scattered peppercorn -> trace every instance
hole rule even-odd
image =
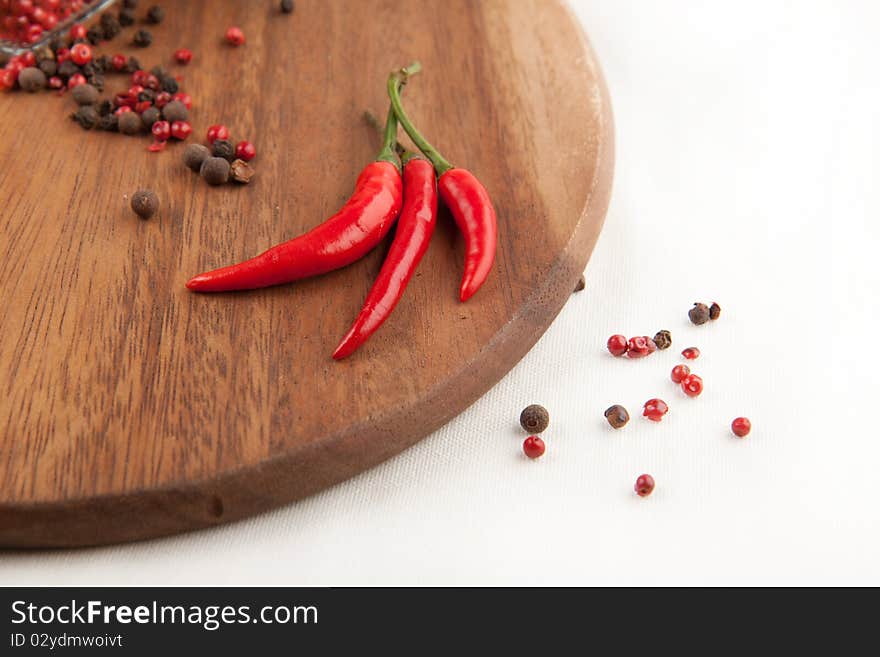
[[[173,76],[169,75],[164,75],[159,78],[160,85],[162,90],[171,94],[178,93],[179,89],[179,85],[177,81]]]
[[[88,105],[80,107],[75,113],[71,115],[71,118],[85,130],[91,130],[97,125],[99,118],[97,111],[94,106]]]
[[[244,140],[238,143],[235,147],[235,157],[248,162],[252,160],[256,157],[256,150],[251,142]]]
[[[106,115],[100,116],[98,123],[96,127],[101,130],[112,132],[118,131],[118,117],[111,113]]]
[[[162,22],[164,18],[164,10],[159,6],[153,6],[148,9],[146,17],[148,22],[152,24],[158,24]]]
[[[735,436],[739,438],[743,438],[749,434],[751,429],[751,424],[749,419],[744,417],[739,417],[734,419],[731,425],[731,429]]]
[[[717,302],[713,302],[709,308],[709,318],[712,320],[716,320],[720,317],[721,311],[721,307]]]
[[[703,392],[703,382],[701,376],[694,374],[688,374],[681,380],[680,384],[683,391],[690,397],[697,397]]]
[[[230,166],[230,177],[235,182],[244,184],[248,184],[253,177],[255,173],[254,169],[246,162],[240,159],[235,159]]]
[[[655,482],[653,477],[648,474],[643,474],[638,477],[634,486],[634,490],[639,497],[647,497],[652,493],[655,487]]]
[[[187,108],[180,100],[172,100],[165,105],[162,109],[163,115],[165,119],[171,122],[182,121],[188,121],[189,117]]]
[[[549,424],[549,413],[543,406],[536,404],[532,404],[523,409],[520,416],[520,425],[528,432],[534,434],[541,433],[546,430]]]
[[[84,84],[78,86],[73,89],[72,94],[73,99],[80,105],[92,105],[98,102],[99,98],[99,92],[95,87],[89,84]]]
[[[190,144],[185,149],[183,157],[184,162],[187,167],[194,171],[199,172],[203,162],[208,158],[211,157],[210,150],[202,144]]]
[[[128,27],[132,25],[136,22],[136,18],[135,14],[133,10],[126,8],[120,10],[118,17],[118,21],[121,27]]]
[[[688,366],[682,364],[674,367],[671,372],[671,379],[675,384],[680,384],[684,378],[690,374],[690,370]]]
[[[281,0],[280,6],[282,13],[292,13],[294,10],[294,0]]]
[[[245,35],[239,27],[231,27],[226,30],[225,36],[226,42],[235,47],[245,44]]]
[[[640,358],[648,356],[656,350],[656,346],[652,340],[646,336],[639,336],[629,339],[627,346],[627,356],[630,358]]]
[[[665,329],[656,333],[653,340],[658,350],[664,350],[670,347],[672,343],[671,332]]]
[[[171,128],[169,122],[166,120],[161,120],[154,123],[151,127],[151,131],[157,141],[167,141],[171,136]]]
[[[97,109],[99,116],[105,116],[111,114],[113,110],[113,103],[109,99],[105,99],[97,105]]]
[[[121,31],[122,26],[120,20],[116,17],[109,13],[105,13],[101,15],[100,23],[103,33],[104,39],[111,40],[117,36]]]
[[[660,422],[665,414],[668,412],[668,406],[662,399],[653,398],[644,403],[643,416],[654,422]]]
[[[201,176],[211,185],[222,185],[228,181],[230,167],[230,163],[225,159],[221,157],[208,157],[203,162],[200,169]]]
[[[621,428],[627,424],[630,418],[627,410],[622,405],[613,405],[604,411],[604,415],[610,425],[615,429]]]
[[[700,350],[695,347],[690,347],[685,349],[681,353],[682,357],[689,360],[693,360],[697,359],[700,355]]]
[[[86,38],[91,45],[98,45],[103,38],[104,34],[103,29],[98,26],[93,26],[87,30]]]
[[[157,107],[149,107],[141,113],[141,118],[144,125],[147,129],[151,129],[154,123],[161,120],[161,113]]]
[[[585,289],[585,276],[581,275],[579,279],[574,288],[573,292],[577,293]]]
[[[710,315],[709,307],[706,304],[697,302],[689,311],[688,315],[691,322],[696,325],[702,325],[709,321]]]
[[[134,135],[139,133],[143,128],[143,122],[140,116],[136,113],[132,111],[126,111],[118,115],[118,126],[119,132],[128,135]]]
[[[230,135],[227,126],[220,124],[209,126],[206,136],[206,141],[210,144],[219,139],[228,139]]]
[[[159,201],[158,197],[154,192],[145,190],[139,190],[131,197],[131,206],[133,211],[142,219],[148,219],[154,215],[158,209]]]
[[[18,85],[24,90],[31,93],[35,92],[46,87],[47,83],[47,76],[43,71],[35,67],[28,67],[21,70],[18,75]]]
[[[57,72],[58,65],[54,60],[50,59],[45,59],[39,62],[38,67],[47,77],[53,77]]]
[[[143,48],[150,46],[152,43],[153,38],[151,33],[148,30],[142,29],[136,32],[134,36],[133,43],[135,46]]]
[[[132,73],[136,71],[141,69],[141,66],[139,60],[133,56],[129,57],[125,68],[123,72],[128,73]]]
[[[192,51],[186,48],[182,48],[175,51],[174,56],[175,60],[181,65],[185,65],[189,64],[192,59],[193,55]]]
[[[625,336],[619,334],[615,334],[610,337],[607,342],[607,349],[613,356],[618,357],[622,356],[627,352],[628,342]]]
[[[214,157],[221,157],[231,162],[235,157],[235,149],[233,145],[230,141],[223,139],[218,139],[212,143],[212,153]]]
[[[523,450],[527,457],[531,459],[535,459],[538,458],[544,454],[546,447],[544,441],[538,436],[530,436],[523,442]]]

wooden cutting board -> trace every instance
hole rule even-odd
[[[193,98],[194,140],[220,121],[257,146],[256,180],[248,187],[211,188],[183,166],[181,144],[155,155],[146,151],[150,139],[83,131],[68,119],[74,101],[51,94],[0,93],[0,544],[7,546],[74,546],[136,540],[230,521],[299,499],[380,463],[441,426],[482,395],[528,351],[566,302],[596,242],[608,204],[613,166],[612,119],[608,96],[596,59],[572,14],[556,0],[331,0],[298,0],[294,15],[281,15],[275,2],[193,1],[166,3],[167,20],[154,29],[154,46],[135,52],[144,65],[171,64],[172,50],[186,45],[196,53],[182,83]],[[493,196],[499,217],[499,250],[493,273],[481,291],[465,305],[457,300],[464,244],[444,210],[430,249],[392,318],[352,359],[335,363],[329,355],[354,318],[382,261],[387,245],[344,270],[296,284],[247,293],[196,296],[183,287],[188,276],[245,258],[313,227],[343,204],[361,168],[375,156],[378,140],[360,116],[365,108],[384,114],[386,74],[418,58],[425,69],[407,88],[405,101],[415,121],[452,162],[475,171]],[[128,196],[141,187],[158,192],[162,207],[155,218],[141,222],[129,209]],[[226,26],[241,25],[248,44],[235,50],[221,41]],[[131,27],[101,52],[131,52]],[[125,77],[109,75],[108,92],[128,87]]]

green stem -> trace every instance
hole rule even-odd
[[[402,164],[404,165],[412,159],[418,157],[422,157],[418,153],[410,150],[398,140],[395,147],[398,156],[399,156]],[[380,138],[383,136],[384,127],[376,116],[370,110],[364,110],[363,117],[367,124],[372,127]]]
[[[439,177],[453,167],[423,136],[416,128],[404,111],[401,100],[400,91],[410,76],[422,69],[418,61],[409,66],[394,72],[388,78],[388,92],[393,110],[399,122],[416,145],[432,163]]]
[[[389,112],[386,121],[384,129],[382,147],[375,161],[387,161],[393,164],[400,170],[401,167],[399,158],[396,151],[398,123],[393,108],[389,108]]]

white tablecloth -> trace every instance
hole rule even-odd
[[[90,550],[0,554],[0,584],[652,584],[880,583],[878,502],[880,451],[877,421],[878,307],[878,201],[880,4],[872,2],[738,2],[579,0],[573,4],[605,68],[616,114],[618,164],[610,214],[587,272],[587,290],[573,297],[534,350],[486,396],[448,426],[385,465],[300,503],[227,527],[143,543]],[[602,347],[610,333],[652,334],[661,327],[673,331],[674,348],[641,361],[613,360]],[[517,418],[523,405],[541,402],[552,412],[547,454],[535,463],[523,458]],[[667,379],[681,347],[698,345],[704,354],[692,365],[707,383],[700,399],[686,399]],[[694,300],[720,301],[724,316],[712,325],[693,327],[685,313]],[[672,410],[659,426],[637,417],[642,403],[653,395],[666,398]],[[624,403],[634,417],[628,427],[613,433],[601,414],[612,403]],[[656,493],[643,501],[631,491],[635,478],[645,471],[656,477]],[[740,414],[751,417],[754,432],[742,442],[731,437],[728,423]]]

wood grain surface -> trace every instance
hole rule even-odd
[[[537,340],[569,297],[599,234],[609,198],[613,163],[612,121],[608,97],[598,65],[576,21],[558,0],[298,0],[294,15],[280,15],[276,2],[165,1],[167,20],[154,29],[154,45],[136,53],[144,65],[171,64],[172,50],[185,46],[195,51],[182,85],[194,97],[194,138],[219,121],[255,143],[257,176],[251,186],[211,188],[181,164],[182,145],[148,154],[149,138],[83,131],[68,119],[74,101],[52,94],[0,93],[0,544],[7,546],[74,546],[133,540],[217,524],[281,505],[341,481],[400,452],[462,411],[506,373]],[[183,287],[190,275],[250,256],[316,225],[340,206],[379,144],[360,113],[386,111],[385,81],[389,71],[418,58],[425,68],[407,87],[405,101],[415,121],[452,162],[475,171],[494,197],[499,219],[499,250],[493,273],[482,290],[465,305],[457,300],[464,244],[444,210],[429,251],[392,318],[354,357],[337,363],[329,356],[359,309],[388,246],[343,270],[301,283],[247,293],[196,296]],[[134,217],[127,200],[137,189],[153,189],[161,199],[161,211],[148,222]],[[224,45],[221,35],[233,23],[242,27],[249,41],[238,50]],[[101,51],[133,53],[130,28]],[[127,88],[125,77],[108,75],[108,92]]]

